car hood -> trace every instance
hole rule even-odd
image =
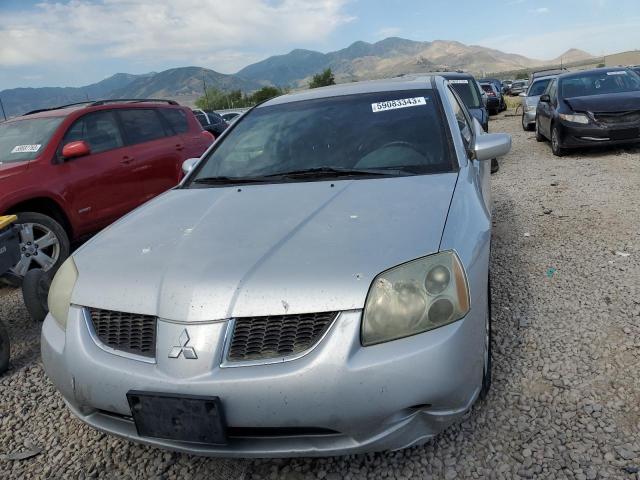
[[[150,315],[177,321],[201,321],[240,317],[359,309],[363,307],[370,284],[378,273],[409,260],[437,252],[458,174],[448,174],[327,182],[313,182],[217,188],[171,190],[128,215],[95,237],[73,255],[80,275],[71,299],[73,304]]]
[[[628,92],[567,98],[565,101],[573,111],[578,112],[609,113],[614,112],[632,111],[640,110],[640,90],[633,92]]]
[[[0,159],[0,180],[3,180],[23,172],[28,168],[28,161],[15,162],[11,162],[3,163]]]

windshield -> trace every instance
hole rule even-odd
[[[617,70],[613,71],[604,71],[588,72],[578,76],[563,79],[560,84],[561,92],[563,98],[569,98],[605,94],[640,91],[640,77],[629,71],[625,70]]]
[[[392,172],[433,173],[453,171],[455,166],[434,92],[430,90],[411,90],[407,91],[381,92],[316,99],[256,108],[243,118],[201,164],[190,183],[203,183],[206,179],[226,177],[236,178],[254,178],[312,169],[370,169],[388,169],[390,176]]]
[[[543,94],[551,80],[552,79],[542,79],[544,80],[535,81],[531,86],[528,92],[527,91],[527,96],[540,96]]]
[[[472,80],[464,79],[451,79],[449,82],[468,108],[481,108],[481,102],[480,95]]]
[[[37,157],[46,146],[55,130],[65,117],[48,117],[44,118],[27,119],[0,123],[0,164],[22,161],[31,160]]]

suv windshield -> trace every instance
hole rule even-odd
[[[613,71],[604,71],[588,72],[580,75],[562,79],[560,85],[562,97],[567,98],[604,94],[640,91],[640,77],[629,71],[625,70],[615,70]]]
[[[57,127],[62,122],[65,117],[48,117],[44,118],[36,118],[5,122],[0,124],[0,164],[22,161],[32,160],[38,156],[46,146]]]
[[[354,176],[385,172],[390,175],[433,173],[453,171],[455,167],[436,94],[431,90],[411,90],[407,91],[381,92],[307,100],[256,108],[243,118],[214,150],[204,159],[190,183],[201,184],[218,179],[250,179],[254,181],[270,176],[297,174],[311,170],[324,177],[341,176],[339,170]]]
[[[536,81],[532,84],[527,93],[527,96],[541,96],[546,89],[551,79],[545,79]]]
[[[481,108],[481,102],[480,95],[472,79],[452,79],[448,81],[459,96],[460,96],[468,108]]]

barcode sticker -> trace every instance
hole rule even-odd
[[[403,108],[415,107],[416,106],[426,105],[426,97],[413,97],[415,98],[410,98],[394,100],[387,101],[375,103],[372,104],[372,109],[374,113]]]
[[[11,153],[23,153],[36,152],[40,149],[41,145],[42,144],[35,144],[31,145],[19,145],[14,147],[11,151]]]

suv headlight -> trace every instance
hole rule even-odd
[[[72,292],[78,277],[78,272],[73,258],[69,257],[61,266],[54,277],[48,295],[48,303],[49,311],[53,317],[62,328],[66,329],[67,320],[71,299]]]
[[[463,267],[456,253],[452,251],[447,251],[414,260],[383,272],[374,279],[367,298],[363,315],[361,338],[364,346],[372,345],[413,335],[435,329],[459,320],[468,313],[470,301],[467,280]]]
[[[569,122],[583,124],[587,124],[589,123],[589,119],[586,115],[582,114],[559,114],[560,119]]]

